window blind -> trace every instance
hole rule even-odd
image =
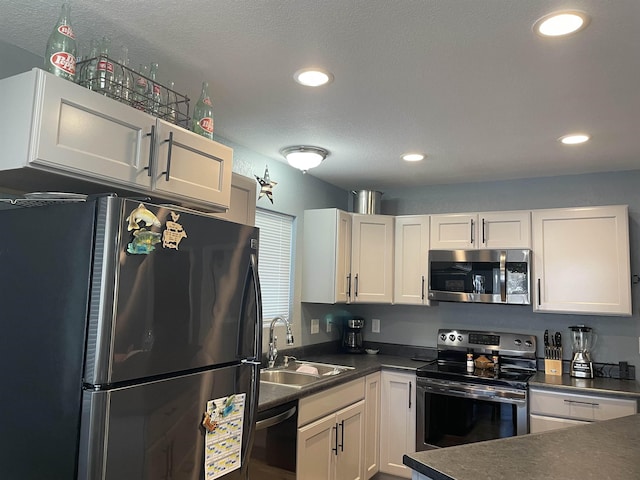
[[[275,316],[281,316],[290,319],[290,303],[291,281],[293,217],[280,213],[258,209],[256,213],[256,227],[260,228],[258,267],[261,286],[263,317],[263,323],[269,323]]]

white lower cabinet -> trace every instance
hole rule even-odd
[[[386,473],[407,478],[411,477],[412,470],[403,463],[403,454],[415,452],[416,403],[415,382],[415,373],[405,373],[394,371],[387,371],[383,370],[381,376],[381,413],[380,436],[380,471]]]
[[[377,372],[366,376],[365,381],[365,421],[364,466],[365,479],[369,479],[379,471],[380,461],[379,449],[380,427],[381,403],[381,373]]]
[[[638,399],[620,398],[602,395],[582,394],[577,394],[565,392],[548,390],[531,387],[529,391],[530,433],[537,433],[595,421],[606,420],[635,414],[638,410]]]
[[[364,480],[365,398],[365,379],[363,378],[302,399],[299,403],[298,432],[296,462],[297,466],[296,478],[308,480]]]

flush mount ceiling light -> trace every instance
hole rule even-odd
[[[324,70],[316,68],[308,68],[299,70],[294,74],[294,80],[298,83],[304,86],[315,87],[321,86],[327,84],[333,80],[333,75],[330,73]]]
[[[407,153],[402,156],[402,159],[408,162],[415,162],[423,160],[425,157],[425,155],[420,153]]]
[[[591,138],[589,134],[570,134],[559,138],[558,140],[562,143],[568,145],[572,145],[579,144],[583,143],[587,141]]]
[[[538,35],[546,37],[551,37],[567,35],[584,29],[589,24],[589,17],[585,12],[571,10],[565,11],[554,12],[541,18],[535,22],[533,29]]]
[[[308,170],[317,166],[328,156],[329,152],[323,148],[312,146],[293,146],[285,148],[281,151],[282,155],[286,158],[289,164],[295,168],[300,169],[304,174]]]

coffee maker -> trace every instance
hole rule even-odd
[[[344,325],[342,335],[342,350],[347,353],[362,353],[364,350],[363,346],[362,333],[364,326],[364,318],[352,318],[350,319],[346,319]]]
[[[593,364],[591,356],[591,352],[594,346],[595,337],[591,328],[583,325],[578,325],[569,327],[572,332],[572,339],[573,355],[570,370],[571,377],[586,378],[593,378]]]

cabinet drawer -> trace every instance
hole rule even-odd
[[[531,414],[529,419],[530,421],[530,433],[536,433],[560,429],[572,426],[591,423],[586,421],[568,419],[564,418],[551,417]]]
[[[365,389],[365,378],[362,378],[301,399],[299,403],[298,426],[302,426],[314,420],[364,399]]]
[[[637,410],[637,400],[623,399],[593,395],[585,395],[536,390],[530,390],[530,413],[568,418],[573,419],[591,421],[610,419],[635,414]]]

